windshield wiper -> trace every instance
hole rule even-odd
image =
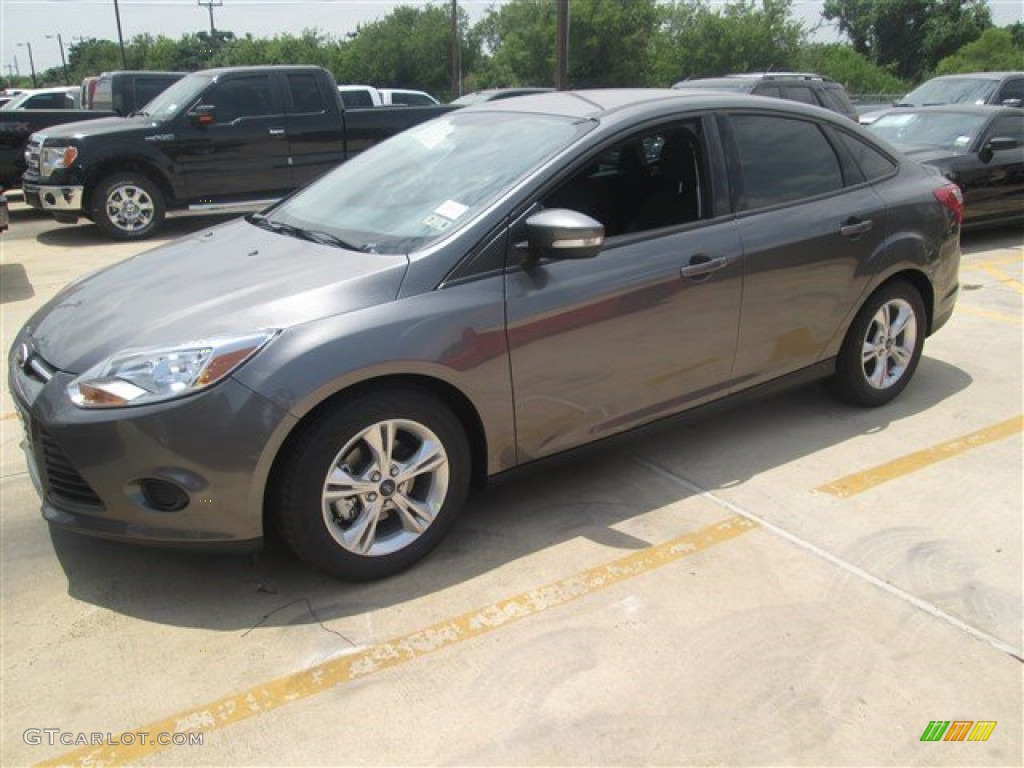
[[[128,115],[130,117],[139,116],[148,117],[151,115],[147,111],[143,110],[138,110],[133,112]]]
[[[250,223],[273,232],[290,236],[316,243],[356,251],[365,251],[364,246],[357,246],[341,239],[334,235],[323,231],[311,230],[280,222],[271,220],[263,214],[256,213],[246,217]]]

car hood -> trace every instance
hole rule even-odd
[[[26,327],[36,351],[50,364],[63,371],[80,373],[117,352],[130,348],[175,345],[204,338],[245,334],[264,329],[279,329],[395,300],[409,262],[405,256],[369,254],[316,244],[265,231],[241,219],[155,249],[88,276],[68,286],[37,312]]]
[[[70,140],[84,135],[93,136],[99,136],[124,132],[125,130],[155,128],[159,126],[152,118],[139,116],[131,117],[112,116],[103,118],[60,124],[40,129],[38,133],[42,134],[48,139],[55,139]]]

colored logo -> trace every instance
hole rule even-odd
[[[987,741],[997,724],[997,721],[930,721],[919,741]]]

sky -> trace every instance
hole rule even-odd
[[[30,74],[28,44],[37,73],[61,64],[58,33],[66,50],[77,37],[118,40],[113,0],[0,0],[0,65],[4,76],[16,69],[26,76]],[[356,30],[357,26],[386,16],[398,5],[428,5],[418,0],[212,0],[215,26],[240,36],[250,32],[257,37],[271,37],[285,33],[299,34],[306,28],[316,28],[339,39]],[[117,0],[125,42],[138,34],[164,35],[176,39],[185,34],[209,29],[209,11],[196,0]],[[1024,19],[1022,0],[989,0],[995,24],[1004,26]],[[809,27],[824,23],[820,16],[822,0],[793,0],[794,15]],[[501,4],[502,0],[457,0],[473,22],[483,17],[488,9]],[[817,33],[816,39],[824,43],[840,40],[834,29],[827,27]],[[433,5],[447,5],[450,0],[434,0]]]

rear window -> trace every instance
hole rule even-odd
[[[374,106],[371,94],[367,91],[361,90],[356,91],[339,91],[344,107],[351,108],[370,107]]]

